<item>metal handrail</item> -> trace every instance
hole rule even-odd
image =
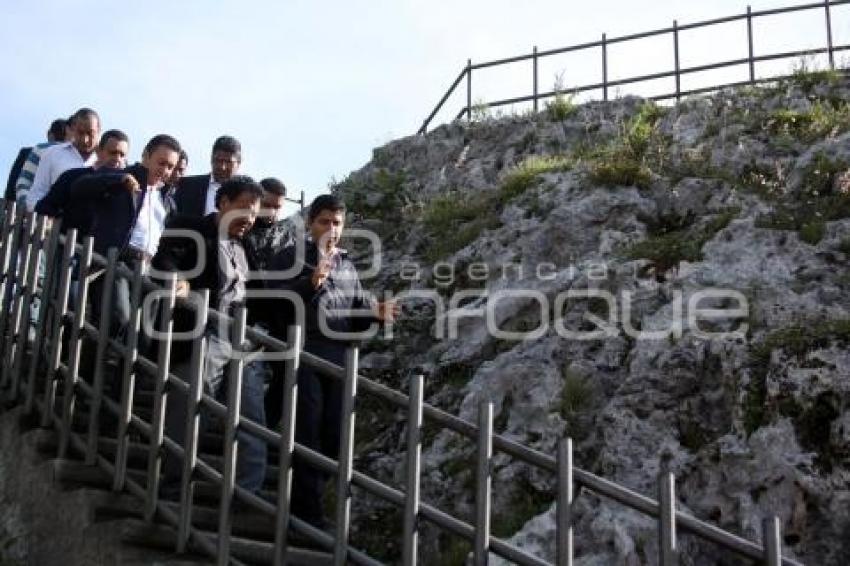
[[[748,6],[745,13],[684,24],[679,24],[674,21],[673,26],[609,38],[606,34],[602,34],[602,39],[548,50],[540,50],[535,46],[530,53],[476,63],[468,62],[418,130],[417,134],[425,134],[431,122],[458,86],[463,78],[467,78],[467,102],[454,119],[459,119],[465,114],[469,120],[472,111],[471,82],[473,71],[527,61],[533,61],[532,78],[533,94],[483,103],[489,108],[524,102],[533,102],[535,112],[538,101],[558,95],[561,91],[539,93],[537,63],[540,58],[589,49],[602,48],[602,82],[572,86],[567,90],[577,93],[602,89],[604,100],[608,100],[609,87],[631,84],[655,79],[673,77],[676,82],[676,90],[672,93],[652,96],[652,100],[662,100],[709,92],[733,85],[756,83],[754,65],[758,62],[822,54],[828,54],[830,69],[835,69],[834,53],[850,49],[850,45],[833,46],[832,25],[830,7],[848,4],[850,0],[825,0],[821,2],[754,11]],[[755,56],[753,50],[753,37],[752,24],[754,19],[764,17],[810,10],[825,9],[826,37],[826,46],[822,48],[793,51]],[[679,33],[685,31],[729,23],[739,21],[747,21],[748,57],[728,61],[679,69]],[[608,80],[607,48],[613,44],[624,43],[673,33],[675,69],[641,76],[632,76],[612,81]],[[680,90],[680,80],[682,75],[705,71],[739,66],[745,64],[749,65],[749,81],[722,84],[686,91]],[[787,75],[772,75],[773,80],[787,78]]]
[[[55,427],[60,435],[60,454],[70,446],[86,455],[88,463],[102,467],[113,479],[114,489],[125,489],[146,501],[146,516],[150,521],[158,513],[178,529],[178,549],[183,552],[191,541],[224,564],[231,562],[229,509],[235,497],[277,517],[276,563],[283,563],[287,554],[286,533],[289,525],[332,551],[336,561],[371,565],[379,563],[349,544],[350,496],[338,499],[336,535],[325,534],[288,515],[293,454],[336,476],[338,494],[349,494],[352,484],[404,510],[404,564],[416,564],[417,519],[425,519],[473,544],[475,562],[482,563],[490,552],[519,564],[540,565],[548,563],[489,533],[491,465],[494,451],[500,451],[525,463],[556,474],[558,481],[557,514],[558,565],[572,563],[572,520],[573,488],[582,488],[615,501],[658,520],[662,564],[673,564],[676,556],[676,533],[679,528],[745,557],[766,560],[768,565],[800,565],[797,561],[781,555],[778,521],[769,518],[764,525],[764,542],[761,546],[676,509],[675,478],[666,471],[659,476],[659,498],[653,499],[574,466],[570,439],[562,440],[556,458],[492,432],[492,404],[482,399],[476,425],[423,402],[422,376],[412,377],[409,396],[359,375],[356,349],[349,350],[344,368],[301,350],[299,327],[292,327],[286,343],[262,332],[246,328],[244,307],[231,318],[208,308],[208,294],[203,306],[184,301],[203,318],[221,318],[232,331],[231,342],[238,351],[249,337],[278,352],[293,351],[292,357],[286,360],[283,429],[275,432],[238,414],[238,396],[223,405],[200,391],[202,359],[197,355],[204,337],[197,338],[189,383],[169,371],[171,326],[167,327],[165,340],[161,340],[157,364],[138,354],[137,341],[142,289],[161,289],[118,263],[114,249],[106,259],[92,252],[92,238],[77,244],[75,231],[59,237],[57,222],[46,236],[43,217],[17,214],[12,203],[0,220],[0,298],[0,328],[7,328],[7,315],[27,334],[31,301],[39,284],[35,274],[42,259],[50,266],[62,257],[62,269],[49,270],[43,286],[39,333],[51,347],[47,373],[42,377],[44,395],[34,403],[45,425]],[[421,430],[426,419],[475,441],[478,447],[476,517],[472,524],[419,500]],[[408,473],[403,492],[353,468],[353,401],[358,387],[408,412]],[[342,425],[349,430],[340,459],[335,460],[294,442],[292,434],[295,413],[294,396],[297,367],[301,363],[345,383],[347,392]],[[95,269],[106,267],[105,277],[123,277],[131,280],[133,323],[125,345],[114,344],[125,363],[120,403],[102,397],[103,381],[97,375],[112,337],[84,320],[88,278]],[[165,404],[160,401],[170,386],[190,393],[188,419],[196,419],[200,403],[210,406],[227,421],[224,468],[221,472],[200,458],[196,427],[184,446],[162,435]],[[280,449],[278,500],[272,506],[234,485],[236,431],[251,434]],[[97,427],[90,428],[87,439],[71,431],[76,396],[100,401],[92,411],[103,409],[119,416],[119,432],[113,461],[97,453]],[[218,534],[214,540],[191,524],[192,486],[198,475],[222,487],[222,511]],[[158,455],[165,451],[184,460],[180,512],[175,514],[158,500]],[[133,377],[139,367],[157,375],[154,412],[149,422],[133,412]],[[145,487],[126,475],[131,427],[148,439],[151,453]],[[96,379],[91,385],[80,379],[77,357],[82,339],[97,339]],[[0,354],[4,367],[22,367],[26,342],[7,339]],[[16,383],[4,372],[0,386],[14,402],[30,391],[38,391],[33,382]],[[77,258],[82,282],[75,306],[67,305],[73,258]],[[168,321],[177,302],[173,281],[161,308]],[[29,380],[38,379],[39,348],[30,359]],[[69,363],[62,362],[63,331],[70,329]],[[57,414],[55,390],[60,382],[65,386],[62,410]],[[242,377],[242,362],[232,366],[229,378],[239,384]],[[19,266],[15,260],[15,244],[19,244],[27,263]]]

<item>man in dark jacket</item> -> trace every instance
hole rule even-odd
[[[216,212],[215,203],[215,196],[217,191],[222,184],[238,172],[242,157],[240,142],[231,136],[221,136],[215,140],[212,150],[211,163],[211,173],[206,175],[196,175],[182,177],[179,182],[179,186],[175,194],[175,201],[180,215],[200,217]]]
[[[141,263],[144,272],[156,252],[168,217],[175,208],[165,184],[175,166],[181,149],[177,140],[170,136],[162,134],[151,139],[144,149],[142,161],[119,172],[90,174],[77,179],[71,187],[70,198],[81,211],[79,222],[85,227],[86,235],[94,236],[94,251],[104,255],[113,247],[119,249],[119,260],[132,270]],[[126,279],[116,276],[113,291],[112,329],[116,336],[125,332],[130,319],[130,284]],[[103,292],[102,278],[98,278],[92,284],[93,309],[96,319],[100,318],[100,296]]]
[[[21,172],[27,157],[33,148],[31,147],[22,147],[19,152],[11,168],[4,193],[4,198],[8,201],[14,201],[16,197],[16,181]]]
[[[293,222],[288,219],[283,219],[283,210],[286,200],[286,187],[280,180],[271,177],[260,180],[263,191],[260,213],[253,227],[247,237],[257,254],[258,268],[262,270],[267,269],[273,257],[292,241],[294,229]]]
[[[249,302],[249,278],[255,267],[252,250],[244,245],[244,237],[256,219],[262,195],[262,188],[249,177],[235,176],[224,182],[217,192],[216,200],[217,212],[202,218],[178,215],[169,224],[169,229],[190,230],[199,234],[203,245],[185,238],[167,236],[154,260],[154,268],[180,274],[195,270],[195,276],[183,282],[189,291],[210,290],[210,307],[226,314],[232,314],[238,305],[247,305],[249,315],[255,315],[256,311]],[[221,336],[222,327],[212,320],[203,331],[207,339],[203,375],[205,392],[218,397],[224,391],[226,368],[233,357],[228,335]],[[255,493],[261,489],[265,475],[267,450],[265,441],[248,434],[240,433],[236,480],[238,485]],[[246,363],[243,376],[241,414],[259,424],[265,425],[263,367],[257,362]],[[175,387],[169,397],[165,428],[166,434],[181,445],[185,443],[186,397]],[[181,376],[188,376],[191,351],[191,341],[175,341],[172,345],[172,372]],[[174,332],[187,332],[195,329],[195,311],[187,307],[179,307],[174,314]],[[176,458],[166,458],[164,492],[174,490],[182,470]]]
[[[334,195],[321,195],[311,203],[308,215],[308,239],[281,251],[272,262],[270,273],[285,278],[270,281],[270,286],[296,293],[302,302],[305,313],[304,350],[336,364],[344,365],[345,350],[352,342],[352,333],[363,332],[376,322],[391,321],[399,314],[399,306],[393,301],[382,303],[374,301],[362,288],[355,267],[348,258],[346,251],[337,246],[344,226],[345,205]],[[298,390],[295,438],[297,442],[335,459],[339,458],[339,437],[343,389],[342,382],[301,364],[297,374]],[[321,502],[327,475],[296,457],[293,462],[294,478],[292,508],[294,514],[320,528],[325,525]],[[285,337],[284,325],[294,320],[292,303],[282,299],[278,315],[278,324],[274,332]],[[269,392],[271,403],[281,404],[281,389],[273,384]]]
[[[27,162],[31,157],[34,161],[34,168],[38,163],[38,156],[32,154],[35,148],[31,147],[24,147],[19,150],[19,153],[11,169],[4,194],[4,198],[8,201],[13,201],[16,199],[17,187],[17,182],[22,171]],[[53,144],[65,141],[67,135],[68,123],[66,120],[60,118],[53,121],[50,126],[47,133],[47,142],[36,147],[40,151]],[[28,180],[31,184],[34,169],[29,174]]]
[[[75,168],[64,171],[50,188],[49,193],[36,204],[35,212],[54,218],[63,218],[62,227],[63,232],[75,227],[83,236],[90,233],[91,227],[85,222],[95,217],[89,210],[90,199],[71,200],[71,188],[78,179],[96,172],[120,175],[126,164],[126,157],[129,151],[129,139],[123,131],[113,129],[103,133],[96,149],[97,161],[90,167]]]

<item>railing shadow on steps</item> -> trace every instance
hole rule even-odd
[[[52,223],[42,216],[17,211],[15,203],[0,201],[0,282],[3,301],[0,310],[0,395],[40,417],[41,425],[56,431],[60,459],[73,450],[110,476],[113,491],[127,491],[144,503],[144,519],[164,522],[176,530],[175,551],[200,550],[221,564],[240,563],[233,551],[233,506],[238,501],[274,519],[274,544],[264,555],[270,563],[381,564],[350,544],[352,485],[403,510],[402,561],[411,566],[423,561],[418,548],[419,525],[423,520],[471,543],[473,564],[487,564],[491,553],[523,566],[550,564],[491,534],[491,477],[494,449],[557,477],[556,526],[556,565],[573,564],[573,504],[581,489],[615,501],[657,521],[660,565],[677,564],[677,533],[687,532],[739,556],[772,565],[796,566],[801,563],[782,554],[779,518],[764,519],[762,544],[755,543],[677,510],[674,474],[664,471],[659,475],[657,501],[574,466],[571,439],[561,440],[556,455],[544,454],[493,432],[493,404],[482,398],[477,423],[468,422],[423,402],[423,376],[412,376],[408,395],[358,375],[358,348],[348,348],[343,368],[301,350],[301,328],[292,325],[285,343],[246,325],[244,307],[230,317],[209,308],[209,294],[203,292],[200,302],[177,298],[174,279],[167,290],[156,286],[137,269],[132,272],[117,261],[116,249],[105,258],[95,253],[90,236],[79,243],[74,229],[61,235],[58,220]],[[425,419],[477,443],[474,522],[468,522],[420,499],[422,431]],[[353,469],[355,397],[366,393],[407,411],[407,447],[404,492]],[[190,378],[187,382],[169,372],[173,312],[178,301],[196,310],[202,324],[214,319],[227,326],[236,354],[229,368],[228,401],[223,405],[202,392],[204,333],[193,339]],[[294,442],[296,374],[300,363],[344,382],[340,459],[331,459]],[[285,358],[283,416],[280,430],[272,430],[239,415],[246,338]],[[333,532],[321,531],[289,514],[294,455],[335,477],[337,497]],[[273,503],[235,486],[237,433],[254,435],[279,450],[277,488]],[[140,355],[138,349],[143,292],[158,292],[166,339],[160,341],[155,362]],[[128,279],[131,287],[131,325],[123,342],[109,335],[110,282],[117,277]],[[199,449],[199,411],[201,406],[224,421],[223,471],[201,457]],[[206,532],[193,523],[194,489],[201,478],[217,486],[220,494],[216,533]],[[180,390],[187,395],[187,431],[184,446],[163,434],[168,390]],[[166,452],[183,460],[179,506],[169,505],[158,497],[162,457]],[[109,349],[120,354],[122,384],[118,403],[104,395],[105,357]],[[148,439],[145,480],[127,473],[131,434]],[[101,328],[94,327],[86,315],[91,280],[97,272],[104,278]],[[136,374],[154,376],[153,410],[148,420],[135,402]],[[100,414],[111,414],[119,420],[113,451],[103,451],[99,423]],[[91,383],[80,375],[83,341],[97,342]],[[312,541],[327,552],[319,555],[288,544],[291,530]],[[71,427],[81,404],[88,406],[88,430],[79,433]],[[40,302],[33,340],[28,340],[31,308]],[[71,303],[73,279],[78,285]],[[39,265],[46,266],[40,282]]]

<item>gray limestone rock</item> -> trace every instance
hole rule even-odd
[[[409,329],[364,358],[364,367],[403,378],[410,367],[425,373],[428,402],[474,422],[481,399],[493,402],[497,433],[553,456],[560,438],[572,436],[578,466],[647,495],[654,495],[658,473],[664,465],[676,474],[680,509],[758,542],[762,517],[777,514],[785,534],[783,552],[808,564],[844,564],[850,552],[850,387],[845,379],[850,371],[850,276],[850,202],[844,203],[838,179],[829,178],[832,195],[800,195],[815,158],[834,164],[850,162],[847,127],[819,139],[797,138],[778,145],[767,122],[776,110],[810,111],[814,96],[831,97],[850,92],[846,81],[806,93],[794,84],[723,92],[660,111],[645,163],[653,181],[641,189],[625,181],[606,188],[592,183],[590,173],[613,148],[646,102],[635,97],[583,105],[563,121],[552,121],[547,113],[441,126],[426,136],[406,138],[379,149],[380,157],[352,177],[367,181],[384,169],[404,173],[415,207],[402,209],[394,219],[405,227],[392,242],[375,289],[435,289],[436,269],[426,246],[436,239],[447,244],[440,259],[455,267],[457,277],[434,291],[446,302],[442,311],[426,299],[408,299]],[[498,453],[494,463],[494,528],[526,551],[550,560],[555,557],[554,477]],[[577,565],[657,563],[657,531],[653,520],[582,490],[575,507]],[[423,499],[468,518],[474,509],[471,443],[450,432],[428,434],[423,449]],[[402,431],[392,420],[374,465],[377,473],[403,478]],[[688,536],[680,550],[681,564],[708,565],[737,563],[734,555]],[[512,194],[504,186],[530,156],[565,156],[571,166],[537,173]],[[452,194],[457,206],[435,221],[430,206],[436,196]],[[423,531],[422,547],[436,556],[448,551],[434,530]],[[421,267],[420,280],[399,284],[401,260]],[[457,336],[434,335],[447,316],[457,315]],[[475,280],[465,271],[472,263],[487,266],[488,274]],[[494,327],[527,334],[525,340],[506,339]],[[368,182],[335,188],[344,198]],[[476,292],[450,308],[452,296],[472,289]],[[712,317],[708,309],[723,309],[725,318]],[[620,152],[613,165],[630,158]]]

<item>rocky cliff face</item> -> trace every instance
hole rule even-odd
[[[405,310],[392,339],[378,336],[364,348],[363,368],[375,377],[403,390],[412,371],[426,374],[427,401],[474,421],[481,397],[494,402],[497,432],[553,455],[560,437],[574,438],[576,465],[654,497],[658,470],[665,465],[677,475],[678,504],[688,512],[754,540],[760,539],[760,518],[774,514],[782,518],[785,552],[810,564],[840,564],[850,557],[850,276],[850,180],[845,172],[850,164],[850,81],[829,73],[800,74],[781,84],[723,92],[664,108],[636,98],[575,106],[563,97],[539,114],[444,125],[426,136],[405,138],[375,150],[373,160],[333,189],[351,206],[352,226],[377,232],[383,244],[381,272],[367,283],[374,291],[419,292],[402,300]],[[554,558],[554,478],[499,454],[494,473],[494,532],[545,558]],[[655,564],[658,546],[653,521],[584,492],[577,503],[577,564]],[[423,498],[469,518],[474,510],[473,446],[455,435],[429,428],[424,448]],[[385,480],[401,483],[404,457],[404,418],[371,404],[359,411],[360,467]],[[717,548],[682,536],[682,564],[732,564],[739,560]],[[369,501],[360,504],[361,529],[352,536],[370,546],[369,526],[393,524],[391,510]],[[427,531],[423,544],[446,564],[462,562],[464,543]],[[435,291],[449,315],[459,315],[456,338],[438,334],[450,326],[427,290]],[[358,238],[350,246],[365,259],[370,249]],[[494,327],[527,335],[521,341],[493,331]],[[371,548],[390,559],[398,548]],[[718,318],[699,310],[717,309]]]

